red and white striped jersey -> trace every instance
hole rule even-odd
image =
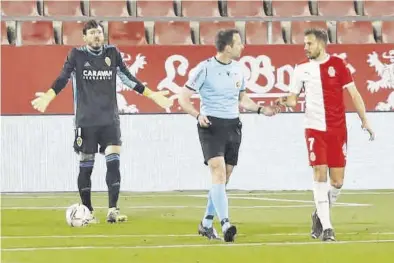
[[[326,59],[322,61],[307,60],[299,64],[295,67],[290,87],[290,92],[296,94],[300,94],[303,88],[305,93],[305,128],[314,129],[322,131],[328,131],[333,129],[346,128],[345,105],[344,106],[343,89],[353,84],[353,78],[344,60],[338,57],[328,55]]]

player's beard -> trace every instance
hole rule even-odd
[[[309,56],[307,53],[308,58],[311,59],[315,59],[319,57],[321,53],[322,52],[318,51],[313,55],[313,53],[309,53]]]
[[[318,51],[315,56],[314,59],[318,58],[319,56],[320,58],[321,52],[322,51]]]
[[[96,39],[93,41],[92,42],[89,46],[91,46],[89,47],[97,51],[98,49],[99,51],[102,47],[102,41],[101,43],[100,39]]]
[[[91,46],[89,47],[96,51],[97,51],[101,49],[101,45],[99,46]]]

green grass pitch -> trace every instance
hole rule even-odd
[[[105,222],[107,199],[106,193],[93,193],[93,201],[100,224],[79,228],[72,228],[65,223],[65,211],[68,206],[79,201],[78,193],[16,194],[1,194],[1,263],[41,263],[45,262],[66,263],[130,262],[135,263],[155,262],[160,263],[218,263],[223,262],[248,263],[252,262],[277,263],[323,263],[327,262],[342,263],[390,263],[394,262],[394,191],[344,191],[337,203],[332,209],[332,218],[338,241],[329,243],[313,240],[309,237],[310,225],[310,215],[314,208],[311,192],[298,191],[290,192],[261,192],[229,191],[230,213],[231,222],[237,226],[239,234],[234,243],[229,244],[218,241],[210,241],[197,235],[197,227],[205,211],[206,192],[182,192],[150,193],[121,193],[120,202],[121,211],[129,216],[129,222],[109,225]],[[220,229],[216,220],[215,228]]]

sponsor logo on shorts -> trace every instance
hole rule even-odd
[[[81,137],[77,137],[76,142],[77,146],[80,147],[82,146],[83,140]]]

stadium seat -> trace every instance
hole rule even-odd
[[[308,21],[292,21],[291,26],[291,43],[294,44],[304,44],[304,33],[305,29],[310,28],[321,28],[327,30],[328,30],[328,27],[326,22],[320,21],[312,21],[314,22]]]
[[[177,21],[165,22],[155,21],[153,31],[154,35],[154,43],[162,45],[190,45],[192,44],[190,23],[188,22]]]
[[[127,1],[125,0],[119,0],[113,1],[107,0],[96,0],[88,2],[90,3],[90,16],[129,16],[127,5]]]
[[[283,36],[282,27],[281,22],[265,22],[260,21],[258,22],[245,22],[245,32],[246,44],[254,45],[269,44],[285,44]],[[268,36],[271,31],[271,40],[270,40]],[[270,31],[268,25],[271,23],[271,29]]]
[[[354,1],[345,0],[339,1],[318,0],[317,5],[318,3],[318,12],[320,16],[356,16],[355,4]]]
[[[373,27],[370,21],[359,21],[355,22],[351,21],[347,21],[345,22],[337,22],[337,43],[342,44],[358,44],[371,43],[375,43],[373,32]]]
[[[263,0],[257,1],[253,1],[231,0],[227,0],[227,15],[230,17],[258,17],[265,16],[263,2]]]
[[[285,44],[283,33],[283,29],[282,24],[281,22],[272,22],[272,40],[270,44]]]
[[[199,23],[200,31],[200,44],[207,45],[214,45],[215,43],[215,37],[217,33],[220,29],[224,29],[235,28],[235,22],[231,21],[227,22],[221,22],[215,21],[213,22],[201,22]]]
[[[394,21],[382,21],[382,35],[383,43],[394,43]]]
[[[21,36],[22,44],[25,45],[50,45],[55,44],[53,25],[54,24],[50,21],[37,21],[33,22],[22,22],[21,25]]]
[[[386,2],[387,1],[377,0],[366,0],[362,3],[364,3],[364,15],[371,16],[394,16],[394,2],[390,1]]]
[[[299,1],[288,1],[276,0],[272,0],[272,12],[274,16],[284,17],[299,16],[311,16],[308,3],[309,1],[305,0]],[[270,9],[268,12],[270,13]]]
[[[9,43],[7,33],[7,27],[6,22],[2,21],[1,21],[1,45],[9,45]]]
[[[218,17],[220,16],[219,7],[219,1],[209,0],[194,1],[186,0],[182,0],[181,3],[182,16],[185,17]]]
[[[1,1],[1,7],[2,15],[9,16],[39,16],[38,10],[37,7],[37,1]]]
[[[155,16],[160,17],[175,17],[176,15],[174,9],[174,2],[172,1],[160,1],[142,0],[138,0],[136,4],[137,6],[137,16],[142,17],[151,17]]]
[[[82,16],[81,2],[79,1],[53,1],[45,0],[44,3],[44,15],[47,16]]]
[[[83,40],[83,34],[82,30],[83,30],[84,23],[80,22],[63,22],[62,25],[62,40],[63,45],[73,45],[77,46],[80,45],[84,45],[85,43]]]
[[[144,45],[148,43],[145,36],[145,31],[144,22],[140,21],[141,22],[117,22],[113,21],[108,23],[108,36],[110,44],[123,45]]]
[[[245,43],[249,45],[257,45],[268,44],[268,22],[258,21],[250,21],[245,23]]]

